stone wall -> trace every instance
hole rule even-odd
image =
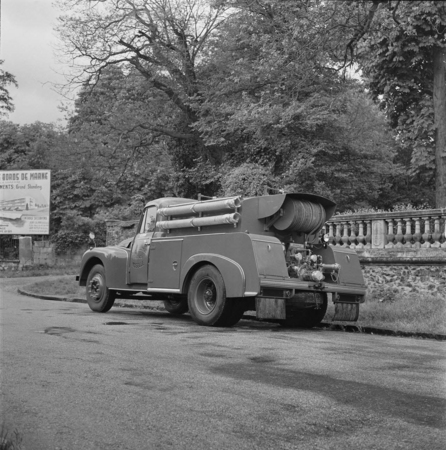
[[[34,241],[32,248],[33,255],[32,256],[32,261],[33,265],[44,265],[53,266],[56,260],[54,248],[49,241]]]
[[[50,241],[44,240],[33,240],[33,238],[28,236],[19,237],[19,260],[15,261],[0,261],[0,271],[17,270],[21,270],[24,268],[31,268],[34,266],[67,266],[72,267],[80,264],[83,253],[88,249],[86,248],[69,254],[61,255],[56,255],[54,247]]]
[[[87,249],[88,248],[84,248],[72,253],[61,255],[57,255],[55,259],[55,265],[60,266],[80,266],[81,260],[83,255]]]
[[[362,264],[362,268],[367,287],[367,294],[383,301],[393,300],[396,295],[407,294],[419,294],[420,296],[430,294],[443,296],[446,301],[446,260],[439,261],[435,264],[422,264],[418,263],[404,264],[394,261],[389,264],[384,265],[376,264]]]

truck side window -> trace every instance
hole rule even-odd
[[[155,231],[156,221],[156,207],[151,207],[146,210],[146,211],[145,215],[140,232],[141,233],[146,233]]]

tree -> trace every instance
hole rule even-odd
[[[10,170],[15,169],[22,170],[55,168],[54,157],[57,153],[62,134],[53,124],[48,124],[37,122],[27,125],[20,125],[7,121],[0,121],[0,170]]]
[[[412,174],[429,171],[435,172],[436,185],[435,190],[437,208],[446,206],[446,36],[446,5],[440,1],[417,1],[407,2],[383,0],[364,0],[354,5],[361,12],[360,19],[355,23],[343,57],[337,56],[338,61],[343,60],[341,67],[345,66],[349,57],[350,64],[356,61],[362,68],[368,80],[368,84],[375,99],[379,100],[402,147],[410,147],[412,151]],[[344,9],[353,7],[352,2],[341,2]]]
[[[93,91],[88,83],[81,90],[77,99],[75,115],[70,119],[68,127],[70,147],[73,151],[67,159],[83,158],[94,172],[96,177],[112,184],[115,191],[127,192],[127,198],[138,193],[148,200],[154,198],[172,195],[176,189],[172,162],[167,150],[167,139],[162,133],[146,128],[145,124],[158,119],[161,116],[169,116],[169,106],[151,89],[146,80],[133,71],[125,73],[117,67],[111,67],[106,69]]]
[[[301,1],[256,1],[237,0],[228,2],[237,12],[219,28],[219,40],[214,43],[213,58],[209,69],[209,81],[203,96],[204,100],[196,126],[208,144],[226,146],[225,185],[246,163],[265,167],[275,179],[272,187],[317,192],[340,200],[341,206],[352,207],[377,203],[389,186],[388,180],[400,167],[393,165],[394,144],[381,114],[356,82],[347,80],[332,67],[331,49],[323,25],[329,18],[325,10],[315,2]],[[258,178],[256,169],[249,169],[254,174]]]
[[[113,176],[118,192],[126,181],[131,193],[136,184],[131,172],[153,167],[154,161],[163,161],[163,176],[175,181],[168,187],[177,195],[193,197],[198,193],[214,195],[226,190],[226,177],[236,176],[239,166],[255,168],[259,181],[267,172],[269,187],[309,190],[346,199],[346,207],[361,202],[375,202],[388,185],[387,179],[392,168],[393,146],[379,112],[366,98],[362,87],[336,70],[332,43],[334,34],[345,37],[347,32],[337,25],[343,16],[330,10],[329,3],[312,0],[198,0],[112,0],[105,4],[76,0],[60,0],[70,11],[69,16],[62,17],[60,31],[65,41],[65,52],[88,62],[79,75],[83,85],[70,126],[69,142],[78,159],[85,157],[100,179],[105,172]],[[352,129],[352,122],[363,128],[362,136]],[[369,119],[369,126],[365,127],[362,118]]]
[[[59,30],[61,37],[65,44],[64,52],[75,60],[87,61],[87,65],[80,67],[79,80],[93,86],[109,66],[118,65],[128,70],[132,67],[145,79],[152,92],[160,97],[164,103],[169,105],[172,118],[167,124],[164,120],[165,116],[152,117],[150,122],[140,123],[145,129],[160,133],[180,141],[192,141],[205,158],[213,158],[209,149],[202,144],[199,134],[189,128],[196,121],[196,113],[190,102],[199,95],[201,59],[211,35],[224,18],[224,8],[211,8],[205,0],[115,0],[104,3],[93,3],[88,0],[60,0],[60,5],[70,13],[61,17]]]
[[[9,115],[7,113],[14,111],[14,106],[12,102],[12,99],[7,88],[12,85],[17,87],[18,86],[14,76],[8,72],[7,72],[0,68],[0,117]],[[1,60],[0,59],[0,67],[5,61]]]

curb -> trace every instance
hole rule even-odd
[[[23,295],[41,299],[47,300],[68,302],[77,303],[87,304],[86,299],[82,298],[70,297],[55,295],[37,294],[18,288],[17,291]],[[159,307],[153,306],[128,304],[125,300],[121,299],[117,299],[114,304],[114,306],[132,308],[156,310],[160,311]]]
[[[86,300],[78,299],[74,298],[72,299],[67,297],[56,295],[51,295],[35,294],[28,291],[26,291],[18,287],[17,291],[22,295],[28,296],[32,297],[46,300],[61,301],[71,302],[82,303],[86,303]]]
[[[364,334],[399,337],[406,337],[428,339],[440,341],[446,341],[446,335],[426,333],[411,332],[397,331],[371,327],[363,327],[356,325],[346,325],[321,322],[316,328],[323,329],[329,331],[338,331]],[[47,300],[87,304],[86,299],[65,297],[66,296],[51,295],[37,294],[18,288],[17,291],[21,294],[27,296]],[[124,300],[117,300],[114,306],[131,308],[146,309],[156,311],[165,311],[165,309],[155,306],[129,304]],[[255,316],[243,315],[241,319],[255,321],[260,321]],[[264,322],[268,322],[268,320],[261,320]]]

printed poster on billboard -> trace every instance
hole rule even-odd
[[[10,234],[17,235],[31,235],[35,234],[42,235],[49,234],[50,196],[51,170],[18,170],[16,171],[0,171],[0,235]]]

